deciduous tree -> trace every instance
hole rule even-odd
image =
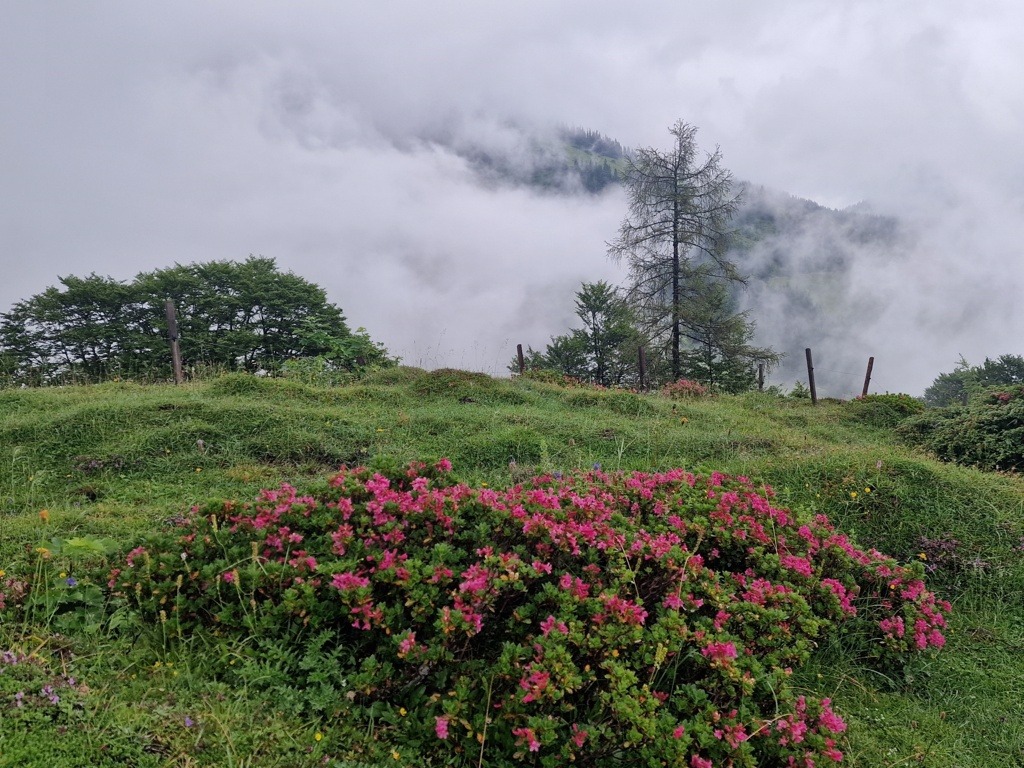
[[[340,308],[328,302],[323,288],[289,272],[281,272],[271,258],[251,257],[243,262],[220,261],[183,265],[140,274],[130,284],[95,275],[60,277],[60,285],[16,304],[10,312],[0,315],[0,355],[4,372],[17,382],[44,383],[74,378],[95,381],[113,376],[163,378],[170,373],[164,305],[168,298],[176,305],[182,354],[187,365],[207,365],[230,370],[275,371],[288,359],[320,357],[337,370],[349,370],[392,362],[380,345],[373,343],[362,329],[352,333]]]
[[[696,144],[696,127],[679,120],[669,129],[675,143],[668,153],[652,148],[635,150],[629,157],[624,183],[629,203],[629,210],[617,237],[609,246],[610,257],[627,263],[631,281],[629,296],[638,313],[642,330],[651,338],[664,340],[670,362],[671,377],[681,376],[686,333],[686,304],[709,278],[738,282],[742,278],[734,265],[725,256],[728,223],[738,200],[732,193],[731,174],[721,166],[720,150],[702,156]]]

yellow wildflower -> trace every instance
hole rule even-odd
[[[315,741],[320,742],[323,738],[323,734],[319,731],[314,734],[314,737]]]
[[[39,516],[40,520],[45,523],[49,521],[50,514],[48,509],[43,509],[39,511]]]
[[[858,495],[856,491],[852,491],[854,492],[850,492],[850,495],[851,499],[856,499]]]

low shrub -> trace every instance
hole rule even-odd
[[[673,399],[683,399],[703,397],[709,395],[709,389],[703,385],[697,382],[685,379],[681,379],[664,385],[661,390],[662,394]]]
[[[909,442],[921,446],[934,453],[940,459],[985,470],[1024,471],[1024,385],[1015,387],[991,389],[972,401],[970,405],[933,409],[903,422],[897,432]]]
[[[947,605],[925,589],[920,566],[903,566],[875,551],[862,551],[820,516],[806,519],[771,504],[772,491],[716,473],[702,478],[681,470],[658,473],[544,475],[503,491],[456,483],[444,459],[433,467],[415,463],[401,471],[345,470],[303,492],[289,485],[262,492],[256,503],[215,502],[196,509],[175,528],[151,536],[106,576],[109,593],[173,638],[207,630],[240,641],[224,676],[241,675],[248,684],[279,685],[316,712],[374,721],[377,737],[389,737],[444,765],[650,765],[819,766],[840,761],[843,723],[828,700],[798,692],[790,679],[821,638],[838,635],[879,668],[892,670],[922,652],[942,646]]]
[[[910,395],[897,393],[887,393],[885,394],[874,394],[858,397],[849,403],[848,407],[857,420],[876,426],[887,427],[893,427],[909,417],[920,414],[926,409],[922,401]]]

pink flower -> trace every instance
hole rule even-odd
[[[702,655],[712,660],[712,662],[724,662],[737,658],[737,650],[733,642],[717,642],[707,645],[702,651]]]
[[[684,607],[684,604],[678,594],[673,593],[666,596],[663,602],[663,606],[672,609],[678,610]]]
[[[545,637],[549,635],[551,631],[556,630],[561,633],[567,635],[569,630],[564,621],[557,620],[553,615],[549,615],[546,620],[541,623],[540,626],[542,633]]]
[[[512,734],[517,737],[516,745],[520,746],[524,744],[528,746],[529,751],[534,752],[539,751],[541,745],[532,728],[522,727],[513,729]]]
[[[416,648],[416,634],[414,631],[410,631],[406,637],[399,643],[398,657],[403,658]]]
[[[140,546],[130,551],[126,557],[126,564],[128,568],[134,567],[136,558],[144,555],[148,552],[144,547]]]
[[[691,768],[713,768],[713,763],[708,759],[703,758],[697,755],[691,756],[690,764]]]
[[[443,716],[439,716],[435,718],[435,733],[439,739],[447,739],[449,733],[448,728],[449,722],[447,717]]]
[[[824,578],[821,583],[832,591],[836,595],[840,602],[841,609],[848,615],[852,616],[856,614],[856,609],[852,604],[850,595],[843,584],[837,580],[829,578]]]
[[[573,577],[570,573],[565,573],[560,579],[559,585],[564,590],[569,591],[575,595],[578,599],[585,599],[589,593],[589,585],[577,577]]]
[[[571,730],[572,730],[572,734],[571,739],[578,748],[582,747],[588,735],[587,731],[579,728],[578,724],[573,723]]]
[[[813,573],[811,564],[807,559],[791,555],[786,555],[780,558],[780,562],[783,567],[805,576],[810,577]]]
[[[527,692],[523,697],[522,702],[527,703],[539,700],[550,681],[550,674],[542,670],[533,671],[528,677],[520,679],[520,687]]]
[[[350,572],[333,574],[332,582],[332,586],[342,591],[369,586],[369,578],[362,577]]]
[[[822,711],[818,719],[820,725],[824,728],[834,733],[840,733],[846,730],[846,724],[841,717],[835,714],[831,708],[831,701],[828,697],[821,700]]]

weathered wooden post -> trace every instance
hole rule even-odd
[[[525,372],[525,362],[522,344],[517,344],[517,359],[519,371],[519,375],[522,376]]]
[[[811,348],[806,348],[805,351],[809,382],[810,396],[811,394],[812,405],[816,405],[817,401],[816,389],[813,370],[812,357]]]
[[[165,303],[165,310],[168,328],[168,337],[171,345],[172,363],[175,384],[180,385],[183,381],[182,365],[180,353],[178,329],[174,304],[172,300],[168,299]]]
[[[764,363],[758,363],[758,374],[757,378],[758,384],[758,391],[763,393],[764,385]]]
[[[868,361],[866,374],[861,397],[866,397],[868,394],[869,386],[875,357],[871,356]]]
[[[647,366],[646,355],[644,347],[640,346],[638,349],[639,384],[640,391],[645,391],[647,387]]]

